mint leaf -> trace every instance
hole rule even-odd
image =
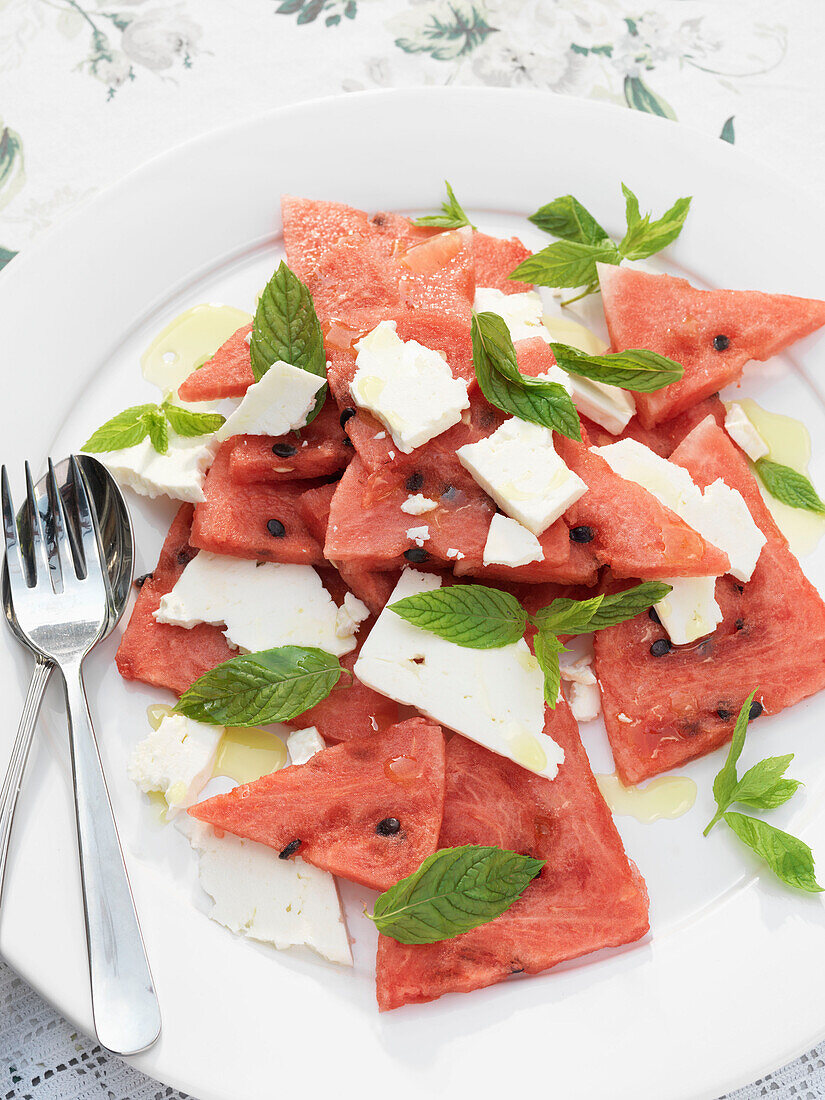
[[[590,355],[576,348],[560,343],[551,343],[550,347],[560,368],[570,374],[580,375],[596,381],[636,392],[654,392],[680,379],[685,371],[681,365],[670,359],[646,349],[629,349],[606,355]]]
[[[591,629],[590,622],[604,599],[603,594],[584,600],[577,600],[565,598],[554,599],[551,604],[537,612],[534,617],[537,626],[544,630],[550,631],[556,634],[574,635],[587,632]]]
[[[597,263],[619,264],[621,257],[616,245],[609,238],[595,243],[588,243],[572,240],[561,240],[550,245],[522,261],[509,275],[510,279],[546,286],[566,288],[584,286],[598,288]]]
[[[173,431],[181,437],[195,437],[216,432],[226,419],[221,414],[196,412],[180,406],[165,402],[162,409]]]
[[[718,808],[716,814],[706,827],[703,833],[706,837],[731,803],[733,793],[738,781],[736,766],[743,750],[749,717],[750,707],[756,693],[755,688],[744,702],[738,715],[726,760],[713,782],[713,794]]]
[[[528,378],[518,372],[515,349],[505,322],[499,315],[491,313],[474,313],[472,320],[472,343],[475,374],[484,397],[494,406],[511,415],[547,427],[575,440],[581,440],[580,422],[574,405],[564,386],[557,383]]]
[[[152,411],[146,414],[146,421],[149,437],[153,447],[160,454],[166,454],[168,450],[168,428],[166,416],[159,407],[155,407]]]
[[[178,700],[174,710],[201,722],[234,726],[250,726],[274,722],[286,722],[314,706],[328,695],[339,680],[342,670],[337,658],[317,648],[285,646],[278,648],[234,657],[206,673],[193,683]]]
[[[760,458],[755,464],[756,472],[769,492],[781,502],[791,507],[807,510],[820,514],[825,513],[825,503],[820,498],[808,478],[790,467],[770,461],[766,458]]]
[[[590,621],[587,631],[594,631],[606,628],[634,617],[663,599],[673,589],[670,585],[656,581],[648,581],[621,592],[605,595]]]
[[[608,234],[584,206],[573,195],[564,195],[539,208],[528,220],[544,231],[558,238],[588,244],[594,244],[609,239]]]
[[[517,642],[523,635],[527,619],[526,613],[516,599],[508,593],[481,585],[455,585],[407,597],[390,605],[390,609],[409,623],[463,647],[482,649],[498,648]]]
[[[130,448],[139,444],[149,433],[149,425],[151,414],[158,409],[156,405],[146,404],[125,409],[96,430],[80,449],[88,453],[99,453]]]
[[[766,758],[749,769],[737,783],[730,795],[730,803],[742,803],[757,808],[772,808],[761,805],[765,795],[771,793],[783,776],[793,758],[793,753],[783,756]],[[800,785],[796,783],[794,789]]]
[[[259,381],[275,361],[282,361],[321,377],[326,377],[326,358],[321,327],[317,317],[310,292],[283,260],[262,293],[255,313],[250,346],[251,364],[255,380]],[[326,394],[326,385],[318,393],[315,406],[306,423],[311,422],[322,408]]]
[[[679,198],[663,216],[651,223],[650,214],[640,215],[638,199],[623,183],[622,188],[626,201],[626,210],[627,232],[618,246],[623,258],[634,260],[646,258],[662,250],[679,236],[690,208],[691,197]]]
[[[821,892],[823,888],[816,882],[814,860],[810,847],[801,840],[768,824],[762,820],[735,812],[726,812],[723,818],[738,837],[764,860],[779,879],[791,887],[812,893]]]
[[[553,632],[539,625],[533,640],[534,653],[544,676],[544,695],[546,704],[554,710],[557,704],[560,690],[561,680],[559,657],[560,653],[565,651],[565,647]]]
[[[522,894],[531,881],[539,874],[546,862],[493,846],[467,845],[443,849],[429,856],[413,874],[401,880],[377,898],[371,918],[380,932],[404,944],[429,944],[453,938],[491,921],[507,910]]]
[[[441,204],[442,213],[418,218],[413,221],[413,225],[435,227],[445,229],[456,229],[467,226],[473,229],[477,228],[469,220],[463,208],[457,199],[449,182],[445,180],[445,185],[448,199]]]

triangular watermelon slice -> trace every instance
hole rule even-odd
[[[602,689],[605,721],[618,771],[624,782],[635,783],[708,753],[730,739],[738,711],[750,691],[758,688],[756,698],[766,713],[771,715],[825,688],[825,604],[805,576],[768,511],[744,457],[710,416],[692,431],[671,456],[672,461],[686,468],[702,488],[720,478],[742,494],[754,519],[768,538],[751,580],[742,586],[728,576],[717,581],[716,598],[725,618],[714,633],[690,645],[673,648],[658,658],[650,653],[651,644],[666,637],[662,628],[645,614],[595,634],[596,670]]]
[[[404,945],[380,936],[377,959],[377,997],[381,1010],[430,1001],[450,992],[466,992],[489,986],[520,972],[535,974],[568,959],[637,940],[648,931],[648,904],[644,881],[627,857],[610,813],[597,788],[568,705],[562,701],[550,712],[545,730],[564,748],[565,758],[554,781],[547,780],[457,735],[448,742],[444,818],[438,847],[458,846],[469,843],[501,846],[548,862],[518,901],[498,919],[453,939],[430,945]]]
[[[288,264],[298,277],[303,279],[317,269],[334,246],[345,237],[366,238],[377,235],[380,228],[370,224],[370,219],[364,211],[337,202],[323,201],[284,195],[281,201],[284,245]]]
[[[667,420],[739,378],[747,361],[768,359],[825,324],[825,301],[747,291],[699,290],[686,280],[666,275],[655,275],[623,266],[598,265],[603,304],[613,351],[644,347],[678,361],[684,368],[683,379],[651,394],[636,394],[638,418],[646,428]]]
[[[188,402],[210,401],[242,397],[254,380],[250,358],[250,348],[246,338],[253,328],[251,323],[240,327],[215,353],[212,358],[190,374],[177,390],[180,400]]]
[[[521,293],[532,289],[532,284],[509,280],[509,274],[525,259],[531,254],[518,238],[503,239],[476,232],[473,237],[473,253],[475,264],[475,282],[477,287],[494,288],[506,294]]]
[[[191,816],[233,834],[263,843],[288,857],[287,850],[296,851],[310,864],[380,891],[413,872],[436,849],[444,802],[444,739],[440,727],[416,717],[373,736],[324,749],[304,764],[275,772],[190,808]],[[400,822],[400,829],[393,833],[380,825],[389,818]]]
[[[631,438],[643,444],[663,458],[668,458],[686,435],[710,414],[719,426],[723,428],[726,412],[725,407],[717,395],[713,395],[687,409],[673,418],[662,422],[651,428],[643,427],[637,417],[633,417],[624,430],[617,436],[584,417],[580,419],[586,432],[591,446],[598,447],[608,445],[622,439]]]
[[[279,437],[243,435],[230,437],[229,470],[233,481],[242,482],[301,480],[329,476],[344,469],[352,456],[353,450],[341,426],[339,412],[334,400],[328,399],[317,417],[304,428]]]
[[[194,506],[185,503],[177,514],[164,542],[156,568],[142,583],[131,617],[118,649],[116,660],[119,671],[125,679],[145,682],[181,694],[200,676],[234,655],[220,627],[201,623],[191,629],[156,622],[154,612],[159,609],[161,597],[171,591],[187,564],[197,552],[189,543]]]
[[[340,662],[350,675],[344,675],[328,697],[309,710],[291,720],[289,724],[298,730],[314,725],[326,741],[341,742],[374,736],[399,721],[399,707],[395,701],[370,689],[352,674],[361,646],[373,623],[371,619],[361,625],[358,636],[358,646],[356,650],[341,657]]]
[[[303,493],[314,486],[308,481],[239,483],[232,478],[229,466],[233,443],[228,439],[219,450],[205,480],[204,487],[205,501],[196,505],[191,540],[194,546],[219,554],[291,564],[321,565],[325,563],[321,545],[312,537],[301,515],[299,504]]]

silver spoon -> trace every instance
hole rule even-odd
[[[78,459],[90,489],[97,514],[113,598],[104,637],[111,633],[124,612],[130,593],[134,564],[132,524],[127,505],[119,486],[107,469],[92,456],[80,455]],[[0,908],[2,904],[3,886],[14,814],[43,696],[54,664],[33,650],[35,664],[3,785],[0,791]],[[4,564],[2,582],[2,599],[5,616],[12,631],[21,642],[28,644],[19,627],[12,605],[7,569]],[[68,504],[71,491],[69,461],[65,460],[55,467],[61,493]],[[48,507],[47,480],[45,475],[35,487],[38,509],[43,517]],[[27,522],[25,505],[18,513],[18,521],[22,526]],[[70,526],[69,533],[76,547],[77,533]]]

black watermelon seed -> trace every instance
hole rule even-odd
[[[740,595],[744,593],[744,586],[740,584],[736,584],[735,586]]]
[[[422,473],[418,471],[416,471],[409,476],[405,482],[405,488],[408,493],[417,493],[423,488],[424,482],[424,477]]]
[[[189,545],[179,549],[176,555],[176,560],[178,564],[185,566],[197,555],[197,549]]]
[[[374,215],[371,220],[373,224],[380,227],[385,225],[386,221],[386,216],[380,213]]]
[[[749,712],[749,720],[754,720],[763,714],[764,708],[760,702],[753,700],[750,705]]]
[[[397,834],[401,828],[401,822],[396,818],[390,817],[381,820],[376,827],[376,832],[382,836],[389,836]]]
[[[346,435],[343,442],[344,447],[354,448],[354,445],[351,439]]]
[[[271,536],[277,538],[285,537],[286,531],[284,524],[280,521],[274,518],[267,521],[267,529]]]
[[[717,708],[716,714],[719,718],[724,721],[729,721],[734,715],[733,711],[730,710],[723,706]]]
[[[302,844],[301,839],[293,839],[279,854],[279,858],[284,860],[288,859],[298,851]]]
[[[356,414],[356,409],[353,407],[347,407],[341,412],[339,420],[342,429],[345,428],[346,423]]]
[[[590,543],[595,537],[595,533],[592,527],[588,526],[578,526],[570,529],[569,534],[570,540],[577,543]]]
[[[272,447],[272,453],[279,457],[285,458],[290,457],[296,454],[296,447],[287,443],[275,443]]]
[[[404,557],[409,561],[413,563],[422,563],[428,560],[429,556],[428,552],[422,548],[414,547],[404,551]]]
[[[661,622],[660,618],[655,608],[656,607],[650,607],[648,611],[648,615],[651,620],[656,624],[660,624]]]
[[[730,338],[723,334],[718,334],[713,339],[713,345],[716,351],[726,351],[730,344]]]
[[[745,625],[744,619],[738,618],[735,622],[734,626],[736,631],[740,631],[744,629]]]
[[[133,583],[137,589],[141,589],[145,583],[153,578],[153,572],[148,573],[143,575],[136,578]]]
[[[666,655],[671,650],[671,643],[665,639],[659,639],[650,646],[650,653],[655,657],[660,657]]]

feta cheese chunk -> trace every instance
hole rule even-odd
[[[365,642],[354,668],[355,676],[367,686],[399,702],[417,707],[423,714],[528,769],[553,779],[564,758],[563,750],[544,731],[543,674],[524,640],[494,650],[467,649],[407,623],[387,607],[381,614]],[[402,575],[388,603],[441,587],[441,577],[407,569]]]
[[[652,494],[662,504],[680,515],[685,506],[696,497],[699,490],[687,470],[658,455],[649,448],[633,439],[624,439],[592,450],[606,460],[615,473],[624,479],[636,482]]]
[[[428,525],[411,528],[406,531],[406,536],[409,540],[414,542],[419,547],[423,547],[425,541],[429,540],[430,537]]]
[[[601,713],[601,695],[596,677],[592,670],[594,651],[592,635],[583,635],[570,640],[566,651],[560,655],[560,675],[562,683],[566,685],[565,691],[571,711],[578,722],[592,721]]]
[[[569,374],[557,366],[553,366],[550,370],[538,376],[552,382],[557,382],[565,387],[578,411],[589,419],[603,427],[612,434],[620,434],[634,415],[636,410],[635,401],[632,394],[628,391],[577,375]]]
[[[359,599],[348,591],[344,597],[344,602],[338,609],[336,616],[335,634],[340,638],[350,638],[358,631],[360,624],[368,618],[370,614],[369,608]]]
[[[182,437],[169,430],[168,451],[164,454],[158,454],[148,437],[135,446],[124,449],[99,453],[94,455],[112,474],[120,485],[152,499],[162,496],[195,504],[206,499],[203,490],[204,477],[214,458],[217,448],[214,436]]]
[[[218,746],[225,730],[222,726],[200,723],[182,715],[172,713],[164,717],[157,728],[136,745],[127,767],[127,774],[144,793],[161,792],[169,805],[169,817],[180,809],[193,805],[211,775]]]
[[[723,619],[721,610],[715,599],[716,577],[667,578],[664,582],[672,586],[672,591],[654,606],[665,630],[673,643],[677,645],[685,645],[713,632]]]
[[[515,520],[497,513],[492,518],[483,552],[483,565],[498,564],[515,567],[544,559],[541,545],[535,535]]]
[[[224,556],[202,550],[187,564],[173,589],[162,597],[155,617],[158,622],[174,624],[189,629],[202,622],[224,626],[227,639],[233,646],[252,652],[288,645],[317,647],[339,657],[355,648],[356,643],[351,633],[343,637],[337,633],[339,609],[325,589],[317,572],[310,566],[269,563]]]
[[[539,293],[535,291],[507,294],[495,288],[476,287],[473,308],[475,312],[491,312],[503,317],[513,341],[538,337],[549,343],[551,338],[543,323],[543,305]]]
[[[448,548],[446,553],[447,559],[453,559],[458,560],[463,559],[466,555],[457,548]]]
[[[588,490],[586,484],[568,468],[555,451],[552,430],[514,417],[505,422],[489,437],[459,448],[456,453],[462,464],[505,513],[517,520],[536,536],[540,535]]]
[[[350,389],[354,403],[377,417],[390,433],[395,444],[403,453],[409,453],[460,421],[462,411],[470,407],[466,382],[454,377],[442,355],[413,340],[404,341],[396,334],[396,321],[382,321],[355,345],[357,350],[356,371]]]
[[[420,515],[432,510],[438,506],[438,502],[419,493],[419,494],[410,495],[400,506],[402,511],[411,515]]]
[[[240,434],[278,436],[305,426],[309,414],[314,407],[317,394],[327,379],[281,361],[275,361],[261,379],[249,387],[239,405],[215,434],[219,442]]]
[[[307,762],[315,753],[327,747],[316,727],[312,726],[290,733],[287,739],[287,748],[291,764],[302,764]]]
[[[731,438],[753,462],[769,454],[769,447],[748,416],[742,405],[732,402],[726,406],[726,414],[724,423],[725,429]]]

